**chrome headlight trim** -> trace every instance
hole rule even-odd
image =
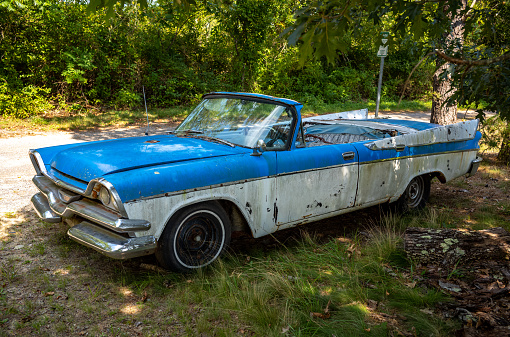
[[[106,206],[114,209],[120,212],[123,217],[128,217],[123,204],[114,186],[104,178],[98,178],[90,181],[87,188],[85,192],[85,196],[91,197],[100,201]],[[100,198],[100,192],[103,187],[108,191],[110,196],[110,200],[108,204],[105,204]]]
[[[32,163],[37,175],[45,175],[47,176],[48,174],[41,156],[36,150],[29,149],[29,156],[32,162]]]

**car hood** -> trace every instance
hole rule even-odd
[[[157,136],[151,136],[102,141],[79,144],[62,150],[53,156],[50,166],[59,172],[85,182],[95,178],[106,176],[110,174],[138,168],[206,158],[225,156],[247,152],[249,149],[238,147],[234,148],[223,144],[215,143],[196,138],[177,137],[173,135],[161,135]]]

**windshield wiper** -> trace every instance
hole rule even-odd
[[[194,130],[191,129],[183,131],[187,134],[203,134],[203,131],[198,130]]]
[[[208,136],[204,136],[200,135],[194,137],[198,138],[211,141],[216,142],[233,147],[237,147],[236,146],[235,144],[225,140],[218,138]]]

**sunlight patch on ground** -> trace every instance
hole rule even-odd
[[[5,240],[9,237],[8,236],[12,235],[16,233],[14,229],[16,226],[21,224],[22,223],[24,219],[20,217],[16,216],[16,214],[12,212],[6,212],[4,213],[0,213],[0,240]]]
[[[134,315],[140,313],[141,309],[141,306],[136,304],[127,304],[129,305],[125,305],[120,311],[125,314]]]
[[[125,297],[129,297],[133,295],[133,294],[132,290],[126,287],[121,287],[119,290],[121,294],[125,296]]]

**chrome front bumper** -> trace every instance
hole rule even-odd
[[[155,236],[146,236],[136,237],[135,232],[150,230],[150,223],[144,220],[129,219],[121,218],[120,214],[92,200],[79,197],[69,199],[66,191],[62,190],[47,177],[38,175],[33,178],[34,183],[40,191],[31,198],[31,202],[36,212],[43,221],[55,223],[62,221],[62,218],[69,218],[76,216],[90,221],[84,221],[69,229],[68,234],[72,239],[84,245],[94,249],[107,256],[118,259],[124,259],[151,254],[155,252],[157,244]]]

